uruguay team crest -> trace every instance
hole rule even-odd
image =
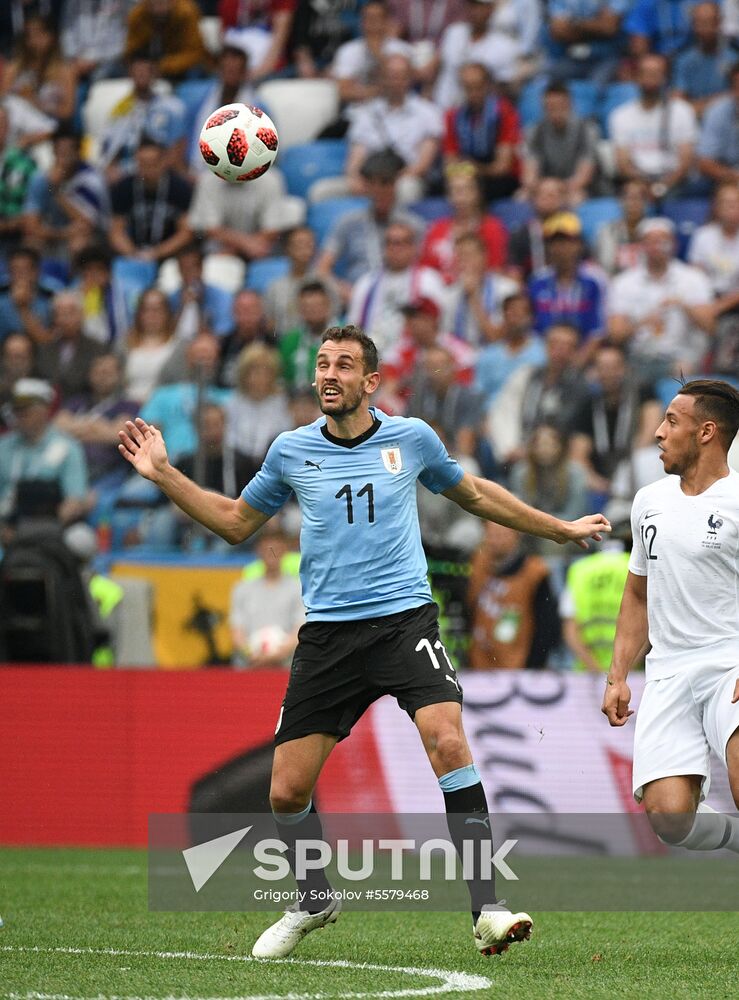
[[[387,448],[381,448],[381,454],[383,463],[387,471],[393,474],[399,473],[402,468],[402,455],[399,446]]]

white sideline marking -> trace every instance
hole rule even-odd
[[[119,957],[141,957],[163,959],[182,959],[194,961],[221,961],[254,963],[260,965],[285,964],[389,972],[419,977],[435,978],[441,980],[439,984],[422,987],[368,992],[334,992],[249,995],[240,997],[178,997],[126,996],[102,994],[88,997],[36,992],[0,994],[12,1000],[364,1000],[368,998],[393,998],[427,996],[451,993],[479,991],[491,987],[493,983],[486,977],[441,969],[392,966],[338,960],[296,959],[291,958],[268,960],[256,959],[250,956],[209,954],[190,952],[142,951],[108,948],[101,948],[18,946],[0,946],[0,952],[51,953],[74,955],[107,955]]]

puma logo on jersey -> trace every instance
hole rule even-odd
[[[315,462],[306,459],[304,464],[307,466],[312,467],[318,470],[318,471],[322,471],[321,465],[325,462],[325,459],[319,462]]]
[[[465,820],[465,825],[480,824],[490,830],[490,824],[489,817],[480,818],[472,817],[467,817]]]

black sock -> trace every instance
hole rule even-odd
[[[281,823],[277,814],[273,814],[280,839],[288,846],[285,856],[295,876],[295,841],[308,840],[323,840],[323,834],[321,820],[312,802],[311,809],[304,818],[295,823]],[[321,911],[329,905],[331,888],[323,869],[307,871],[305,879],[300,880],[296,879],[297,887],[301,894],[305,893],[299,902],[299,909],[314,913]]]
[[[481,876],[480,843],[492,840],[492,836],[486,798],[482,783],[478,781],[474,784],[458,790],[444,792],[444,796],[449,832],[461,862],[463,857],[463,844],[465,840],[474,842],[474,860],[473,877],[466,880],[469,889],[473,921],[476,922],[483,905],[496,902],[494,874],[488,879]]]

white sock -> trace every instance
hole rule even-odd
[[[694,823],[688,835],[674,846],[679,846],[690,850],[707,851],[727,849],[739,854],[739,818],[719,813],[702,802],[698,807]]]

